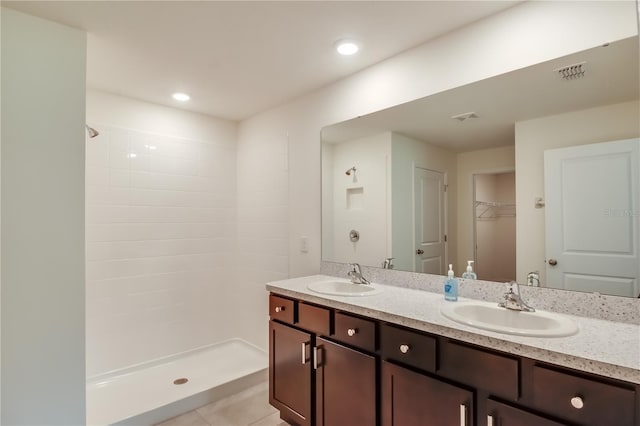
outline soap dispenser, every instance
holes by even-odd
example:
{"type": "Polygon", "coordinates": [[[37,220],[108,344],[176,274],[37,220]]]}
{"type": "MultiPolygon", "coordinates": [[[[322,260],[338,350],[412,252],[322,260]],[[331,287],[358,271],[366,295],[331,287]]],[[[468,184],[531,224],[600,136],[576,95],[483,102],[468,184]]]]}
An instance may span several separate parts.
{"type": "Polygon", "coordinates": [[[445,300],[450,301],[458,301],[458,280],[454,276],[454,272],[452,268],[452,264],[449,264],[449,269],[447,278],[444,284],[445,300]]]}
{"type": "Polygon", "coordinates": [[[466,262],[469,264],[467,265],[466,272],[462,274],[462,278],[476,280],[477,278],[477,274],[473,271],[472,264],[475,261],[470,260],[466,262]]]}

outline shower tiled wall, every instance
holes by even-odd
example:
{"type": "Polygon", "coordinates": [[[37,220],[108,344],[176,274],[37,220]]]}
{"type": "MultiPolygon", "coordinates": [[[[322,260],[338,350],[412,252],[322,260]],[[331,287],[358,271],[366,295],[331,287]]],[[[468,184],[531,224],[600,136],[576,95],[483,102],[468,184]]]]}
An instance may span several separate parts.
{"type": "Polygon", "coordinates": [[[87,372],[90,376],[233,337],[236,333],[226,316],[229,312],[228,294],[235,281],[236,213],[236,152],[234,139],[196,140],[90,122],[101,134],[86,142],[86,249],[87,372]]]}

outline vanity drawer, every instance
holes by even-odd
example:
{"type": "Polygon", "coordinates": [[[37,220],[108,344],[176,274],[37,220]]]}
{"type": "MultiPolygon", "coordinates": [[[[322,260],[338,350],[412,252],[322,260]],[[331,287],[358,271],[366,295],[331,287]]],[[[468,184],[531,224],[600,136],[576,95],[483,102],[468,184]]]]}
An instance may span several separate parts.
{"type": "Polygon", "coordinates": [[[435,372],[436,368],[436,338],[416,331],[395,327],[384,323],[381,327],[381,350],[383,359],[392,360],[430,372],[435,372]]]}
{"type": "Polygon", "coordinates": [[[458,343],[446,339],[441,345],[440,364],[440,373],[447,378],[487,391],[491,394],[516,401],[519,396],[519,359],[505,355],[458,343]]]}
{"type": "Polygon", "coordinates": [[[341,312],[335,312],[335,322],[334,339],[349,345],[354,346],[373,353],[376,349],[376,322],[341,312]]]}
{"type": "Polygon", "coordinates": [[[297,325],[300,327],[318,334],[328,336],[331,334],[331,310],[327,308],[313,305],[302,302],[298,303],[298,321],[297,325]]]}
{"type": "Polygon", "coordinates": [[[294,312],[295,306],[295,301],[290,299],[275,295],[271,294],[269,298],[269,314],[272,319],[280,321],[286,323],[290,324],[294,324],[295,318],[294,312]]]}
{"type": "Polygon", "coordinates": [[[532,395],[532,403],[535,408],[581,425],[615,425],[619,426],[628,425],[637,425],[639,419],[635,419],[634,405],[636,396],[634,390],[599,381],[596,379],[586,378],[537,365],[533,367],[532,378],[533,386],[532,395]]]}

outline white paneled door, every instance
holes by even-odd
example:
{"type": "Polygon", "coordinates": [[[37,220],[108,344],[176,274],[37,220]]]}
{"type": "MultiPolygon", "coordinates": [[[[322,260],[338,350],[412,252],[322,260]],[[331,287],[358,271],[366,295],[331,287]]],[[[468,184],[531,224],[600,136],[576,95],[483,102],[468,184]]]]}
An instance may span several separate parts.
{"type": "Polygon", "coordinates": [[[441,275],[445,274],[446,255],[445,204],[445,177],[443,173],[422,168],[415,166],[414,175],[414,198],[415,214],[414,221],[415,239],[414,243],[415,257],[415,271],[420,272],[441,275]]]}
{"type": "Polygon", "coordinates": [[[585,145],[545,151],[544,156],[546,209],[545,215],[546,229],[546,273],[548,286],[565,289],[597,292],[608,294],[637,297],[640,292],[638,281],[640,273],[640,259],[638,250],[640,221],[640,184],[638,170],[640,159],[640,139],[627,140],[585,145]]]}

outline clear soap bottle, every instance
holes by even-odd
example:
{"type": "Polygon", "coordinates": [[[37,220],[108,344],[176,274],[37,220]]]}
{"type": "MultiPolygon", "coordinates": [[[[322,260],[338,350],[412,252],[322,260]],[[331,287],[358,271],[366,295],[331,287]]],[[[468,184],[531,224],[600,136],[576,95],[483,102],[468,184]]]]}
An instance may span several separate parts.
{"type": "Polygon", "coordinates": [[[475,261],[470,260],[466,262],[469,264],[467,265],[466,272],[462,274],[462,278],[465,279],[469,279],[476,280],[477,278],[477,274],[473,271],[472,264],[475,261]]]}

